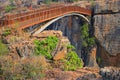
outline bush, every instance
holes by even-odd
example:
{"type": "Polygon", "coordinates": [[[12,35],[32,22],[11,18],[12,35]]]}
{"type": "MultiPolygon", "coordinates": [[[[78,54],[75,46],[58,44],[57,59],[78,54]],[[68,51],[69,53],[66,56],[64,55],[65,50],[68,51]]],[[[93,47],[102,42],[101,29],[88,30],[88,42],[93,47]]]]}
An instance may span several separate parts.
{"type": "Polygon", "coordinates": [[[88,24],[84,24],[81,29],[81,32],[82,44],[83,47],[89,47],[95,44],[95,38],[94,37],[90,37],[89,31],[88,24]]]}
{"type": "Polygon", "coordinates": [[[3,36],[7,36],[11,34],[11,29],[8,28],[4,30],[2,34],[3,36]]]}
{"type": "Polygon", "coordinates": [[[67,44],[67,49],[75,49],[75,47],[69,44],[68,46],[67,44]]]}
{"type": "Polygon", "coordinates": [[[68,47],[69,51],[66,56],[65,59],[62,59],[61,62],[65,64],[62,65],[62,69],[65,70],[76,70],[78,68],[82,68],[83,67],[83,63],[81,58],[79,58],[79,57],[75,51],[72,50],[76,48],[73,47],[75,46],[69,45],[69,49],[68,47]]]}
{"type": "Polygon", "coordinates": [[[68,53],[65,59],[65,63],[64,70],[76,70],[78,68],[82,68],[83,66],[83,62],[82,61],[78,56],[75,51],[72,51],[68,53]]]}
{"type": "Polygon", "coordinates": [[[48,59],[52,59],[52,55],[51,54],[56,47],[56,46],[58,42],[58,38],[54,36],[49,36],[44,40],[43,41],[35,40],[34,42],[36,46],[35,50],[35,54],[38,55],[43,55],[48,59]]]}
{"type": "Polygon", "coordinates": [[[5,11],[8,12],[9,12],[15,8],[14,6],[8,5],[5,7],[5,11]]]}
{"type": "Polygon", "coordinates": [[[1,64],[0,71],[0,75],[2,76],[3,80],[37,80],[41,79],[45,76],[44,71],[45,70],[41,63],[42,63],[41,59],[39,59],[35,57],[31,58],[18,61],[19,60],[12,60],[11,58],[7,57],[8,58],[2,57],[0,57],[0,66],[1,64]]]}
{"type": "Polygon", "coordinates": [[[3,45],[2,40],[0,40],[0,56],[3,55],[7,54],[9,52],[8,48],[4,43],[3,45]]]}
{"type": "Polygon", "coordinates": [[[45,0],[45,2],[44,0],[45,4],[49,5],[51,1],[52,0],[45,0]]]}

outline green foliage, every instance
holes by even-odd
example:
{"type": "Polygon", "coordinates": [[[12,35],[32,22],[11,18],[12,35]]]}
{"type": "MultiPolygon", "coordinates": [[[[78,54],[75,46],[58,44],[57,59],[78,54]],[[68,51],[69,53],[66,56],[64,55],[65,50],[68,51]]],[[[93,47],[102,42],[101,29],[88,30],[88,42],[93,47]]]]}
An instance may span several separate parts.
{"type": "Polygon", "coordinates": [[[75,51],[72,51],[68,53],[65,59],[66,60],[65,63],[64,70],[76,70],[78,68],[82,68],[83,66],[83,62],[82,61],[78,56],[75,51]]]}
{"type": "Polygon", "coordinates": [[[48,37],[44,40],[43,41],[35,40],[34,42],[36,46],[35,50],[35,54],[38,55],[44,55],[46,58],[51,59],[52,59],[51,52],[55,49],[58,42],[58,38],[54,36],[50,36],[48,37]]]}
{"type": "Polygon", "coordinates": [[[45,4],[49,5],[51,2],[51,0],[44,0],[45,4]]]}
{"type": "Polygon", "coordinates": [[[8,5],[5,7],[5,11],[8,12],[9,12],[15,8],[14,6],[8,5]]]}
{"type": "Polygon", "coordinates": [[[102,60],[99,56],[97,59],[98,64],[100,64],[102,60]]]}
{"type": "Polygon", "coordinates": [[[78,68],[82,68],[83,67],[83,63],[81,58],[79,58],[79,57],[75,51],[72,50],[75,49],[72,45],[68,45],[71,47],[69,48],[68,49],[72,48],[71,49],[71,51],[70,49],[66,56],[65,59],[61,60],[64,64],[65,65],[62,65],[63,70],[76,70],[78,68]]]}
{"type": "Polygon", "coordinates": [[[95,43],[95,38],[93,37],[90,38],[89,37],[87,41],[89,46],[96,44],[95,43]]]}
{"type": "Polygon", "coordinates": [[[4,45],[0,39],[0,55],[4,55],[8,53],[9,52],[8,48],[5,44],[4,45]]]}
{"type": "Polygon", "coordinates": [[[5,36],[7,36],[11,34],[11,29],[7,28],[3,31],[2,35],[5,36]]]}
{"type": "Polygon", "coordinates": [[[68,0],[71,2],[75,2],[79,0],[77,0],[68,0]]]}
{"type": "Polygon", "coordinates": [[[81,32],[83,40],[84,39],[88,37],[89,35],[89,31],[88,24],[84,24],[82,27],[81,32]]]}
{"type": "Polygon", "coordinates": [[[82,42],[82,46],[87,47],[88,45],[88,44],[85,40],[83,41],[82,42]]]}
{"type": "Polygon", "coordinates": [[[14,0],[9,0],[11,5],[15,4],[14,3],[13,4],[14,0]]]}
{"type": "Polygon", "coordinates": [[[91,5],[94,6],[95,3],[94,0],[90,0],[91,5]]]}
{"type": "Polygon", "coordinates": [[[75,49],[75,47],[69,44],[68,46],[67,44],[67,49],[75,49]]]}
{"type": "Polygon", "coordinates": [[[86,47],[91,46],[95,44],[95,38],[94,37],[90,37],[89,31],[88,24],[84,24],[82,27],[81,32],[81,37],[83,41],[82,42],[83,47],[86,47]]]}

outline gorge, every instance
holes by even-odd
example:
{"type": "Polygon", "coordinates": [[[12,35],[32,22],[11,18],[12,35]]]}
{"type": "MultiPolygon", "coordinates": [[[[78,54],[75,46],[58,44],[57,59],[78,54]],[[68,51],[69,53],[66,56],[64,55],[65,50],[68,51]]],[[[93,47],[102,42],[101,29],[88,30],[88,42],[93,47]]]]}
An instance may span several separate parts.
{"type": "MultiPolygon", "coordinates": [[[[87,22],[83,17],[73,15],[64,17],[56,21],[43,30],[42,32],[33,36],[33,35],[28,32],[32,30],[32,28],[29,28],[22,31],[17,27],[9,28],[11,29],[7,28],[4,27],[0,29],[0,45],[1,43],[0,50],[0,56],[4,53],[9,53],[8,56],[4,56],[0,57],[0,80],[11,80],[15,77],[15,80],[20,79],[27,79],[34,80],[38,79],[43,80],[119,80],[120,78],[120,23],[120,1],[118,0],[105,0],[97,1],[99,0],[95,0],[93,1],[80,1],[72,3],[71,2],[72,5],[81,6],[88,8],[92,11],[92,15],[91,16],[83,15],[91,22],[87,22]],[[80,67],[76,69],[76,66],[70,65],[72,64],[65,59],[71,60],[70,55],[66,57],[67,53],[74,53],[74,50],[80,59],[80,67]],[[54,39],[57,41],[54,37],[50,37],[52,36],[58,37],[58,42],[55,49],[51,52],[53,49],[51,46],[55,46],[54,43],[56,44],[57,43],[53,40],[53,44],[51,39],[54,39]],[[37,56],[36,58],[36,52],[39,54],[42,50],[39,50],[43,47],[44,57],[42,56],[37,56]],[[3,50],[7,50],[3,44],[7,45],[9,51],[5,51],[3,50]],[[44,53],[50,53],[50,55],[45,54],[44,53]],[[52,56],[52,59],[48,59],[47,57],[51,58],[52,56]],[[25,69],[26,70],[26,74],[24,73],[25,69]],[[40,45],[43,45],[41,48],[40,45]],[[69,45],[72,44],[73,46],[69,45]],[[46,40],[49,39],[50,38],[50,40],[46,40]],[[37,44],[37,49],[36,47],[37,44]],[[46,46],[49,45],[48,47],[46,46]],[[10,65],[7,64],[9,63],[10,65]],[[8,67],[10,68],[5,68],[8,67]],[[5,75],[8,74],[7,76],[5,75]],[[39,74],[41,75],[36,75],[39,74]]],[[[18,13],[23,11],[24,12],[31,10],[31,6],[33,10],[37,8],[37,9],[43,5],[44,7],[44,3],[42,3],[39,7],[37,3],[36,5],[37,0],[31,0],[31,2],[26,0],[21,0],[17,2],[16,0],[13,0],[13,5],[14,3],[17,8],[9,13],[9,14],[13,14],[14,12],[18,13]],[[17,11],[18,7],[24,7],[26,8],[21,11],[17,11]],[[31,5],[30,7],[29,4],[31,5]]],[[[10,3],[6,0],[0,0],[0,3],[5,5],[0,5],[1,12],[0,13],[0,18],[1,20],[4,15],[4,14],[8,14],[2,8],[10,3]]],[[[44,23],[33,26],[31,27],[38,27],[38,26],[46,24],[46,22],[44,23]]],[[[72,57],[74,60],[78,60],[79,59],[75,57],[73,57],[77,55],[73,55],[72,57]]],[[[59,3],[55,3],[56,5],[61,4],[59,3]]],[[[47,3],[47,7],[51,7],[48,5],[47,3]]],[[[16,26],[19,24],[15,24],[16,26]]],[[[50,4],[53,5],[55,4],[50,4]]],[[[77,61],[76,64],[77,66],[77,61]]]]}

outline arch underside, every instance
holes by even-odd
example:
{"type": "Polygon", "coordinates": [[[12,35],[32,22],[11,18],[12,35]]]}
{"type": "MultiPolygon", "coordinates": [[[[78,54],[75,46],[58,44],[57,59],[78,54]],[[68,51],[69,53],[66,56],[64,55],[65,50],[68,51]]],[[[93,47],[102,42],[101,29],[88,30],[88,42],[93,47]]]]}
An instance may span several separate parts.
{"type": "Polygon", "coordinates": [[[75,13],[68,13],[70,14],[66,14],[62,16],[55,18],[51,20],[44,25],[39,28],[41,29],[39,29],[32,34],[34,35],[39,34],[41,32],[45,29],[50,25],[56,21],[60,19],[68,16],[72,16],[75,15],[81,17],[87,21],[89,24],[89,19],[84,16],[83,14],[75,13]]]}

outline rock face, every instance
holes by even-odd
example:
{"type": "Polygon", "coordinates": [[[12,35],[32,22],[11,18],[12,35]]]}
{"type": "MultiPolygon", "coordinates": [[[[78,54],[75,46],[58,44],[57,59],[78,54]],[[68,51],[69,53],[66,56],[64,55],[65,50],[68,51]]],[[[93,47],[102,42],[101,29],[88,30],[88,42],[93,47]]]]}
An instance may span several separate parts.
{"type": "Polygon", "coordinates": [[[120,34],[119,36],[120,32],[120,14],[108,14],[106,15],[97,15],[93,18],[95,18],[95,24],[94,22],[95,30],[95,35],[98,40],[102,46],[103,47],[104,47],[109,54],[114,55],[118,55],[116,54],[120,53],[120,34]]]}
{"type": "Polygon", "coordinates": [[[87,74],[83,76],[76,79],[77,80],[103,80],[101,78],[97,78],[95,74],[87,74]]]}
{"type": "Polygon", "coordinates": [[[89,55],[88,62],[88,66],[91,67],[98,67],[98,64],[96,62],[96,54],[97,48],[95,47],[93,48],[92,48],[89,54],[87,55],[89,55]]]}
{"type": "MultiPolygon", "coordinates": [[[[89,65],[88,62],[88,58],[91,59],[93,60],[89,61],[91,62],[89,63],[93,65],[90,65],[92,68],[92,66],[96,66],[97,65],[96,62],[96,58],[95,60],[96,56],[93,57],[95,58],[92,58],[91,54],[89,55],[86,53],[82,52],[82,44],[81,33],[81,29],[83,24],[87,23],[88,22],[83,19],[83,18],[76,16],[71,16],[69,17],[65,17],[55,22],[46,29],[47,30],[58,30],[62,31],[63,35],[64,36],[68,37],[69,40],[72,45],[76,48],[76,53],[77,51],[78,56],[82,58],[86,66],[88,64],[89,65]],[[90,56],[91,56],[91,58],[89,58],[90,56]]],[[[95,51],[93,54],[93,55],[97,53],[94,53],[97,51],[95,51]]]]}
{"type": "Polygon", "coordinates": [[[15,53],[19,55],[19,57],[27,57],[33,55],[34,51],[34,47],[35,47],[33,43],[31,42],[33,41],[23,41],[19,42],[18,43],[16,42],[15,44],[11,44],[9,47],[11,53],[15,53]]]}
{"type": "MultiPolygon", "coordinates": [[[[96,5],[94,11],[94,22],[95,32],[95,36],[97,40],[99,45],[98,46],[98,51],[97,51],[100,57],[102,55],[107,55],[107,59],[108,59],[106,63],[109,63],[104,65],[112,65],[112,64],[118,66],[120,65],[120,60],[118,60],[120,57],[116,56],[120,54],[120,34],[119,36],[120,32],[120,1],[118,0],[101,0],[103,1],[99,1],[96,5]],[[113,59],[113,62],[113,63],[111,63],[112,61],[109,59],[113,59]],[[115,61],[117,63],[114,63],[115,61]],[[113,58],[114,55],[114,60],[113,58]]],[[[102,62],[105,62],[106,61],[105,56],[102,60],[102,62]]]]}
{"type": "Polygon", "coordinates": [[[100,71],[101,76],[102,74],[103,80],[120,80],[120,68],[110,67],[104,67],[106,68],[102,68],[100,71]]]}
{"type": "Polygon", "coordinates": [[[86,21],[82,18],[77,16],[71,16],[69,17],[65,17],[57,21],[47,28],[49,30],[58,30],[62,31],[63,35],[64,36],[68,37],[69,40],[72,45],[75,46],[77,54],[81,57],[85,59],[87,58],[87,55],[83,54],[81,54],[81,52],[82,44],[81,46],[82,43],[80,35],[81,37],[81,27],[85,22],[86,21]]]}
{"type": "Polygon", "coordinates": [[[70,43],[67,37],[61,37],[61,38],[58,44],[54,54],[53,57],[54,55],[53,59],[55,60],[59,60],[65,58],[66,54],[68,53],[67,50],[67,45],[70,44],[70,43]]]}
{"type": "Polygon", "coordinates": [[[120,10],[120,0],[101,0],[99,1],[95,1],[97,2],[95,6],[95,13],[108,13],[109,11],[112,12],[119,12],[120,10]]]}

